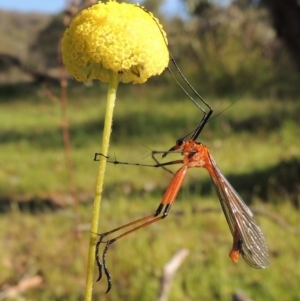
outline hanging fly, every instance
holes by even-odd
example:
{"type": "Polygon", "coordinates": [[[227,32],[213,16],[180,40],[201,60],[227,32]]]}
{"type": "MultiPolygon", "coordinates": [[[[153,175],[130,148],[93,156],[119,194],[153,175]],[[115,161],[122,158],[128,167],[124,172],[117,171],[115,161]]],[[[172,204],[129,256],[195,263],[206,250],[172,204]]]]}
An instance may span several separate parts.
{"type": "MultiPolygon", "coordinates": [[[[200,105],[193,98],[179,82],[169,67],[168,70],[176,82],[193,103],[202,111],[203,115],[201,120],[197,127],[189,134],[183,138],[178,139],[173,147],[162,154],[163,159],[170,153],[179,151],[184,158],[154,165],[138,164],[108,160],[107,162],[118,164],[124,164],[155,167],[163,167],[176,164],[182,165],[175,174],[166,190],[164,195],[158,207],[154,213],[131,222],[104,233],[98,234],[99,239],[96,245],[96,261],[99,271],[98,281],[102,278],[103,270],[106,276],[108,284],[107,293],[111,288],[112,284],[111,277],[106,262],[106,257],[109,247],[114,243],[124,237],[136,231],[152,224],[166,218],[187,174],[188,169],[193,168],[202,167],[208,171],[214,185],[223,211],[233,237],[233,241],[229,256],[233,262],[237,262],[241,255],[249,266],[257,269],[266,268],[269,264],[269,254],[265,238],[260,228],[255,220],[251,211],[236,191],[221,172],[217,165],[208,148],[200,142],[196,141],[213,112],[213,109],[193,87],[184,76],[169,50],[171,60],[182,79],[188,87],[201,102],[205,109],[200,105]],[[128,228],[129,227],[134,227],[120,234],[116,234],[115,238],[105,240],[106,237],[112,234],[128,228]],[[105,243],[105,247],[101,259],[99,255],[99,248],[101,243],[105,243]]],[[[94,160],[99,161],[98,156],[104,156],[96,152],[94,160]]],[[[161,152],[153,152],[154,155],[161,152]]]]}

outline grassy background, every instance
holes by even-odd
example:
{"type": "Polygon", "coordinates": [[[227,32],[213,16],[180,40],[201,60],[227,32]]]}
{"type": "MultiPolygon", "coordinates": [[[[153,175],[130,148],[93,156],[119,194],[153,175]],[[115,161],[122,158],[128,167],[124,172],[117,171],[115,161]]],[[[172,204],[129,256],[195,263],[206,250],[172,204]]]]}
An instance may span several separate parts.
{"type": "MultiPolygon", "coordinates": [[[[228,257],[232,239],[212,184],[206,171],[201,169],[190,170],[182,189],[167,219],[130,236],[112,246],[108,254],[108,265],[113,277],[113,290],[105,296],[106,284],[105,279],[94,285],[95,300],[156,300],[163,266],[180,248],[188,248],[189,254],[175,276],[169,300],[232,300],[234,292],[241,290],[253,300],[300,300],[299,277],[299,225],[300,165],[299,128],[299,75],[295,64],[272,28],[268,12],[261,7],[245,7],[240,0],[233,5],[222,7],[217,6],[203,12],[199,20],[166,19],[164,15],[160,17],[168,34],[170,47],[174,56],[188,78],[207,99],[217,113],[227,110],[209,122],[199,140],[208,146],[222,171],[252,209],[266,237],[270,252],[271,264],[267,270],[253,270],[242,260],[235,266],[228,257]]],[[[62,14],[51,16],[0,11],[1,26],[0,115],[1,124],[0,131],[0,228],[0,301],[10,292],[11,300],[83,300],[86,258],[93,195],[98,164],[92,160],[100,148],[107,86],[98,84],[88,87],[71,83],[69,90],[68,118],[70,122],[70,136],[78,203],[73,201],[65,159],[63,145],[60,107],[49,100],[40,86],[18,84],[9,86],[3,83],[31,82],[32,76],[14,61],[34,71],[60,76],[57,57],[58,43],[64,30],[62,14]],[[20,284],[31,280],[38,275],[42,281],[40,285],[22,290],[20,284]]],[[[125,161],[151,164],[150,150],[168,150],[176,140],[193,130],[201,118],[201,113],[174,86],[173,80],[166,73],[142,86],[121,85],[118,95],[109,156],[125,161]]],[[[136,166],[108,165],[107,169],[99,232],[105,231],[154,212],[171,178],[170,174],[163,170],[136,166]]],[[[147,8],[159,15],[159,1],[150,0],[147,8]]],[[[61,98],[58,87],[50,87],[54,94],[61,98]]],[[[170,155],[167,160],[176,159],[170,155]]]]}
{"type": "MultiPolygon", "coordinates": [[[[159,280],[163,266],[179,248],[188,248],[190,252],[174,279],[170,300],[231,300],[233,292],[240,290],[254,300],[300,300],[299,280],[300,271],[299,230],[300,218],[299,211],[300,149],[298,141],[300,104],[293,100],[257,99],[242,95],[235,105],[229,106],[237,99],[208,99],[217,113],[229,108],[209,123],[199,139],[208,146],[222,171],[248,204],[252,207],[267,239],[272,263],[267,270],[254,270],[241,261],[235,266],[228,257],[232,239],[211,182],[204,169],[190,170],[182,189],[167,219],[130,236],[112,246],[108,254],[108,264],[113,277],[113,290],[105,296],[106,284],[104,279],[94,287],[95,300],[156,300],[159,289],[159,280]]],[[[82,300],[85,282],[85,268],[93,193],[98,164],[93,161],[95,151],[99,153],[105,103],[105,84],[89,88],[73,84],[70,88],[68,113],[74,168],[79,204],[74,206],[71,199],[60,125],[60,109],[47,98],[39,87],[32,86],[2,87],[0,92],[1,148],[0,190],[1,225],[0,272],[0,284],[3,290],[18,283],[22,279],[38,274],[42,276],[42,285],[24,293],[25,299],[42,300],[82,300]]],[[[139,86],[121,86],[117,99],[110,150],[111,157],[123,161],[151,164],[150,150],[168,150],[176,140],[191,131],[200,120],[202,114],[181,94],[175,95],[168,94],[169,88],[159,86],[154,88],[149,84],[139,86]]],[[[108,164],[99,232],[106,231],[130,221],[154,212],[171,178],[163,169],[108,164]]],[[[52,91],[59,96],[59,91],[53,86],[52,91]]]]}

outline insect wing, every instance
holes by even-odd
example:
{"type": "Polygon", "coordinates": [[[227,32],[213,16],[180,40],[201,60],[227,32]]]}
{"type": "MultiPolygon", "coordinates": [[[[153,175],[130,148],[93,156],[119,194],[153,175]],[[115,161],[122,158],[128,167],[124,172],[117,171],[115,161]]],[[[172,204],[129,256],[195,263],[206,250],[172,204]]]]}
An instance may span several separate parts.
{"type": "Polygon", "coordinates": [[[211,155],[209,155],[212,166],[215,172],[211,177],[215,187],[224,213],[232,234],[233,236],[235,228],[237,226],[242,242],[240,246],[242,256],[247,263],[254,268],[266,268],[269,264],[269,255],[268,250],[264,236],[260,228],[257,224],[250,209],[247,206],[219,169],[216,163],[211,155]]]}

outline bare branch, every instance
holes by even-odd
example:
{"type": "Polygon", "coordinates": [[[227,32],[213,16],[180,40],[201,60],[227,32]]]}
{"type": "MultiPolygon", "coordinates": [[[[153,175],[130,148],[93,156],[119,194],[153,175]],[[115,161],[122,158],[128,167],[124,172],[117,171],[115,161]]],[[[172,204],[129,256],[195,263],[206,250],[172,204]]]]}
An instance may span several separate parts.
{"type": "Polygon", "coordinates": [[[31,277],[21,280],[17,285],[8,287],[4,291],[0,292],[0,300],[2,300],[8,298],[15,298],[22,293],[31,288],[36,287],[37,287],[42,283],[43,279],[41,276],[35,276],[31,277]]]}
{"type": "Polygon", "coordinates": [[[232,299],[234,301],[252,301],[252,299],[248,298],[244,293],[243,291],[239,290],[238,290],[233,294],[232,299]]]}
{"type": "Polygon", "coordinates": [[[160,288],[159,295],[157,301],[166,301],[168,300],[168,296],[170,292],[172,281],[175,274],[177,270],[180,266],[189,253],[189,249],[182,249],[177,252],[174,255],[169,262],[166,263],[163,269],[163,274],[160,280],[160,288]]]}

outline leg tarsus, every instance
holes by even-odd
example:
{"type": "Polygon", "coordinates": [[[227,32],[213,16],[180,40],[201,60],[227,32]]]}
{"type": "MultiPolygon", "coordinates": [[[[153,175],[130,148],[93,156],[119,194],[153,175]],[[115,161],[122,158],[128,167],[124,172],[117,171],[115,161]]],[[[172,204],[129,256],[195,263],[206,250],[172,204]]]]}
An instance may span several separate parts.
{"type": "Polygon", "coordinates": [[[99,271],[99,276],[96,281],[100,280],[102,276],[102,267],[107,279],[107,284],[108,286],[106,292],[107,294],[111,290],[112,286],[112,278],[108,269],[106,262],[106,256],[110,245],[121,238],[133,232],[149,225],[166,217],[171,207],[172,203],[166,204],[160,203],[155,213],[155,214],[150,215],[135,221],[127,224],[105,233],[99,234],[100,237],[96,245],[96,261],[99,271]],[[125,228],[129,226],[132,226],[143,221],[145,223],[116,237],[107,241],[102,241],[105,237],[115,232],[125,228]],[[102,254],[102,262],[100,262],[99,257],[99,247],[101,243],[105,243],[106,245],[102,254]],[[159,216],[162,212],[163,210],[163,215],[159,216]]]}
{"type": "Polygon", "coordinates": [[[114,239],[112,240],[107,241],[105,248],[103,252],[102,261],[104,270],[107,280],[107,284],[108,286],[106,292],[107,293],[111,290],[112,284],[112,278],[107,267],[106,262],[106,256],[109,246],[115,241],[114,239]]]}
{"type": "Polygon", "coordinates": [[[95,153],[94,158],[93,162],[94,161],[99,161],[97,158],[98,155],[101,155],[99,153],[95,153]]]}
{"type": "Polygon", "coordinates": [[[167,204],[163,213],[162,218],[166,218],[168,214],[171,207],[171,204],[167,204]]]}
{"type": "Polygon", "coordinates": [[[98,156],[101,156],[107,158],[105,159],[109,159],[109,157],[101,153],[95,153],[94,157],[94,161],[100,161],[100,159],[98,159],[98,156]]]}
{"type": "Polygon", "coordinates": [[[164,206],[164,204],[160,203],[154,215],[155,217],[159,215],[161,213],[164,206]]]}
{"type": "Polygon", "coordinates": [[[99,239],[96,245],[96,263],[98,268],[99,274],[99,275],[96,281],[97,283],[102,277],[102,270],[103,264],[100,262],[99,257],[99,247],[102,242],[104,237],[106,236],[102,234],[101,234],[99,239]]]}

